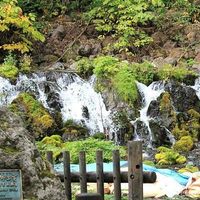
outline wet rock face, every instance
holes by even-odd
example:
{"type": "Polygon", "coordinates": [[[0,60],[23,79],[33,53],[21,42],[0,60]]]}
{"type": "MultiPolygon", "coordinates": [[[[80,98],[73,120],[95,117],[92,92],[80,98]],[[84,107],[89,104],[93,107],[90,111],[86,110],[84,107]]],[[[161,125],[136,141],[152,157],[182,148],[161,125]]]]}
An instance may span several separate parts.
{"type": "Polygon", "coordinates": [[[21,119],[17,116],[5,108],[0,108],[0,158],[1,156],[0,165],[0,169],[21,169],[22,173],[23,195],[25,199],[31,199],[44,200],[48,199],[55,200],[61,200],[65,199],[64,194],[64,190],[62,185],[59,179],[54,175],[50,165],[42,159],[34,143],[34,139],[26,129],[25,129],[21,119]]]}
{"type": "Polygon", "coordinates": [[[169,92],[171,96],[173,103],[174,106],[177,112],[185,112],[190,109],[193,108],[199,112],[200,110],[199,104],[199,100],[196,94],[195,90],[190,87],[182,85],[181,84],[174,81],[170,81],[172,82],[167,83],[165,87],[165,90],[169,92]]]}

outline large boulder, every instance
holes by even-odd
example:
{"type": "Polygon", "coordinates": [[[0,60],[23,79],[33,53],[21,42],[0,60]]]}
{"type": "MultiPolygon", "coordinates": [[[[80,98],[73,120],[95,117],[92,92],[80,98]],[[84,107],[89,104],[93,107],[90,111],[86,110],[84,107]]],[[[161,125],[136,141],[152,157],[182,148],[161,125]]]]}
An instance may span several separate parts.
{"type": "Polygon", "coordinates": [[[47,200],[45,199],[54,200],[65,200],[64,189],[59,179],[54,174],[50,164],[46,161],[41,158],[40,154],[35,145],[34,137],[25,129],[22,120],[15,114],[11,112],[5,108],[0,108],[0,158],[1,156],[0,165],[0,169],[20,169],[22,172],[22,187],[24,199],[28,199],[47,200]]]}

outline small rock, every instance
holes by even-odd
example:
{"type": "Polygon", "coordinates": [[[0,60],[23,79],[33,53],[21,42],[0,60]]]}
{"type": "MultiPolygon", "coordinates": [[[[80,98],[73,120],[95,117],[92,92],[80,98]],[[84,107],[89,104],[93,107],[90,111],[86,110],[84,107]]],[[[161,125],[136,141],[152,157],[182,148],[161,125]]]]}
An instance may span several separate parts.
{"type": "Polygon", "coordinates": [[[59,40],[63,39],[66,33],[65,29],[63,25],[60,25],[52,32],[51,39],[57,39],[59,40]]]}
{"type": "Polygon", "coordinates": [[[177,59],[172,57],[168,57],[163,60],[167,63],[166,64],[176,65],[177,63],[177,59]]]}
{"type": "Polygon", "coordinates": [[[92,53],[92,46],[88,44],[84,45],[81,45],[79,49],[78,50],[78,54],[81,56],[89,57],[92,53]]]}

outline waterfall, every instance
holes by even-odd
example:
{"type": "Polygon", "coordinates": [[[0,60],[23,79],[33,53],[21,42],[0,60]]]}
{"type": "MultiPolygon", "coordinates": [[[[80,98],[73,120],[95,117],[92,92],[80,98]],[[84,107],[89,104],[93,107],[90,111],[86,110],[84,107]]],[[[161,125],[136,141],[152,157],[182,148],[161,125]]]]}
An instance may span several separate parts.
{"type": "Polygon", "coordinates": [[[11,103],[19,94],[21,92],[29,92],[35,95],[38,100],[44,105],[44,107],[51,111],[55,109],[50,102],[50,98],[54,103],[60,110],[62,115],[63,121],[70,119],[87,126],[92,134],[98,132],[104,132],[111,133],[113,125],[111,120],[110,111],[107,111],[101,95],[100,93],[95,92],[94,87],[93,89],[94,78],[89,82],[82,79],[76,74],[64,73],[52,73],[54,72],[42,73],[28,75],[20,75],[17,80],[15,85],[10,83],[7,79],[0,77],[0,106],[7,105],[11,103]]]}
{"type": "MultiPolygon", "coordinates": [[[[149,106],[152,101],[157,99],[164,90],[164,84],[161,82],[154,82],[147,86],[139,82],[136,82],[137,84],[138,89],[140,94],[142,98],[142,107],[140,111],[140,117],[138,118],[133,122],[132,123],[134,126],[135,134],[135,138],[139,138],[137,131],[137,123],[138,121],[142,121],[146,127],[149,135],[149,141],[151,141],[153,140],[153,136],[149,125],[149,121],[150,119],[147,113],[149,106]]],[[[151,146],[151,143],[148,144],[151,146]]]]}
{"type": "Polygon", "coordinates": [[[191,87],[195,90],[196,90],[196,93],[199,99],[200,99],[200,77],[195,80],[195,85],[191,87]]]}

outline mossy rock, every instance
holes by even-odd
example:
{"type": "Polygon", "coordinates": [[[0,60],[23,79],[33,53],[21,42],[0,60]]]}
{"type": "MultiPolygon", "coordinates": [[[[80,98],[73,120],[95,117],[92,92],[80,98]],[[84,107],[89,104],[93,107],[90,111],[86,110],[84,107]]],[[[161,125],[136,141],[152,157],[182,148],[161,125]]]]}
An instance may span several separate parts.
{"type": "Polygon", "coordinates": [[[186,165],[186,167],[182,168],[179,170],[177,171],[180,173],[191,172],[192,173],[200,171],[199,170],[199,168],[195,166],[190,165],[186,165]]]}
{"type": "Polygon", "coordinates": [[[186,158],[185,157],[181,155],[177,152],[172,149],[170,149],[166,147],[159,147],[157,150],[158,152],[155,156],[156,161],[158,165],[167,165],[182,164],[186,162],[186,158]]]}
{"type": "Polygon", "coordinates": [[[193,140],[191,136],[183,136],[180,140],[175,143],[173,147],[174,150],[180,152],[189,152],[191,149],[192,151],[192,149],[194,145],[193,140]]]}
{"type": "Polygon", "coordinates": [[[65,141],[71,141],[81,139],[87,138],[89,135],[89,129],[88,131],[87,127],[83,126],[84,125],[79,124],[74,121],[70,119],[71,120],[67,120],[64,124],[64,126],[62,130],[63,132],[62,139],[65,141]]]}
{"type": "Polygon", "coordinates": [[[172,132],[176,139],[180,139],[181,138],[184,136],[189,136],[189,134],[190,134],[188,130],[182,129],[179,128],[177,124],[172,131],[172,132]]]}
{"type": "Polygon", "coordinates": [[[20,115],[24,121],[29,131],[33,132],[36,138],[38,137],[41,138],[51,133],[54,129],[56,125],[54,120],[52,116],[50,114],[39,101],[36,100],[35,97],[28,93],[21,93],[12,103],[10,107],[11,110],[16,113],[20,115]]]}

